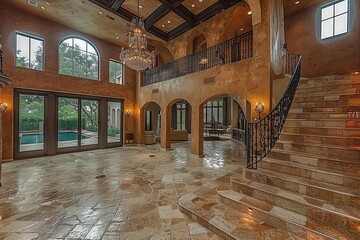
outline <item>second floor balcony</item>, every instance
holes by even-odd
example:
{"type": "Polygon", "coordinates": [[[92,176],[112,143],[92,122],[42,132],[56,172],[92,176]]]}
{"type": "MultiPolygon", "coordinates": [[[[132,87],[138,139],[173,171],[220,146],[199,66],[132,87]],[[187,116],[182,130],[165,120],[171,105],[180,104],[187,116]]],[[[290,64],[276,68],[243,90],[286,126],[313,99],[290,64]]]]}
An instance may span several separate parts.
{"type": "Polygon", "coordinates": [[[149,69],[144,72],[142,86],[146,86],[152,84],[172,79],[208,69],[243,60],[253,57],[253,32],[251,31],[218,44],[184,57],[155,68],[149,69]]]}

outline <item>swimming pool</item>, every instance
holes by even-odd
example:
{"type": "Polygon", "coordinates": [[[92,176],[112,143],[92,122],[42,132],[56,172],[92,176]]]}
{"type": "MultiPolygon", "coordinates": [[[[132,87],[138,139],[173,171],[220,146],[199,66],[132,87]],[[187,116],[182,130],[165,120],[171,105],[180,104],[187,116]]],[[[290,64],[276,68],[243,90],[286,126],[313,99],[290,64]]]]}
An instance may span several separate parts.
{"type": "MultiPolygon", "coordinates": [[[[20,143],[21,145],[28,144],[43,143],[44,141],[44,135],[41,133],[34,133],[24,134],[24,132],[20,138],[20,143]]],[[[66,141],[77,140],[78,138],[77,132],[61,132],[59,133],[58,134],[58,141],[66,141]]],[[[83,135],[81,135],[81,139],[85,139],[89,137],[87,137],[83,135]]]]}

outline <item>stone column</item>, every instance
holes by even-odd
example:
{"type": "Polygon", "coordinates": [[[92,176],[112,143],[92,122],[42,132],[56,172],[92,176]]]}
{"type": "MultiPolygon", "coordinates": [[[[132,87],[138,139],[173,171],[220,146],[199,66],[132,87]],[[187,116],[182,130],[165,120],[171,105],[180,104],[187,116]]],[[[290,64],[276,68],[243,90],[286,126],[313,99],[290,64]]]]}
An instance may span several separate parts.
{"type": "Polygon", "coordinates": [[[192,108],[191,135],[191,153],[196,155],[203,156],[203,141],[204,143],[203,135],[204,131],[203,116],[203,109],[202,105],[198,106],[193,106],[192,108]]]}
{"type": "Polygon", "coordinates": [[[170,140],[170,134],[171,122],[170,124],[171,118],[171,107],[164,107],[162,108],[161,109],[161,137],[160,142],[161,140],[161,147],[166,149],[170,149],[171,145],[170,140]]]}

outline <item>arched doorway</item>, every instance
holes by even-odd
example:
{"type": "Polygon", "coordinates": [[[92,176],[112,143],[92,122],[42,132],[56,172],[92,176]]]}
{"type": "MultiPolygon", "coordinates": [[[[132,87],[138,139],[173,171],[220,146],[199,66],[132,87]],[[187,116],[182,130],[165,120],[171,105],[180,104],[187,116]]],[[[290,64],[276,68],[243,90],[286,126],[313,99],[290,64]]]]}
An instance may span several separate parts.
{"type": "Polygon", "coordinates": [[[141,130],[141,136],[140,143],[143,144],[153,144],[159,141],[160,141],[161,125],[161,110],[160,105],[154,102],[148,102],[142,107],[140,112],[141,124],[140,128],[141,130]]]}
{"type": "Polygon", "coordinates": [[[171,143],[175,143],[187,141],[190,139],[191,129],[191,115],[192,109],[190,103],[183,99],[173,100],[169,105],[170,113],[170,123],[171,121],[170,127],[170,145],[172,144],[171,143]]]}

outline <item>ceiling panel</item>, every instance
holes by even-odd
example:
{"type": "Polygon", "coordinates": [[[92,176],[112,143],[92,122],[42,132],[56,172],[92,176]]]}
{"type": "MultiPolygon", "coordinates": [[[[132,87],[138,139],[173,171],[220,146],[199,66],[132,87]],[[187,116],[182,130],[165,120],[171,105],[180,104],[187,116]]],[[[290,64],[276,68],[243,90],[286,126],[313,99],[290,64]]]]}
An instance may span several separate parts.
{"type": "Polygon", "coordinates": [[[173,12],[170,12],[167,14],[154,24],[154,26],[158,28],[167,33],[168,33],[185,22],[185,20],[173,12]],[[170,23],[168,22],[169,20],[170,22],[170,23]]]}
{"type": "Polygon", "coordinates": [[[198,14],[209,7],[218,2],[218,0],[204,0],[201,2],[200,2],[197,0],[186,0],[181,4],[184,6],[194,14],[196,15],[198,14]]]}
{"type": "MultiPolygon", "coordinates": [[[[140,17],[143,19],[145,19],[153,12],[159,7],[161,6],[161,2],[160,2],[157,0],[143,0],[138,2],[143,7],[139,9],[139,13],[140,17]]],[[[135,15],[137,15],[138,13],[137,11],[138,5],[137,1],[131,0],[125,0],[121,7],[134,14],[135,15]]]]}

